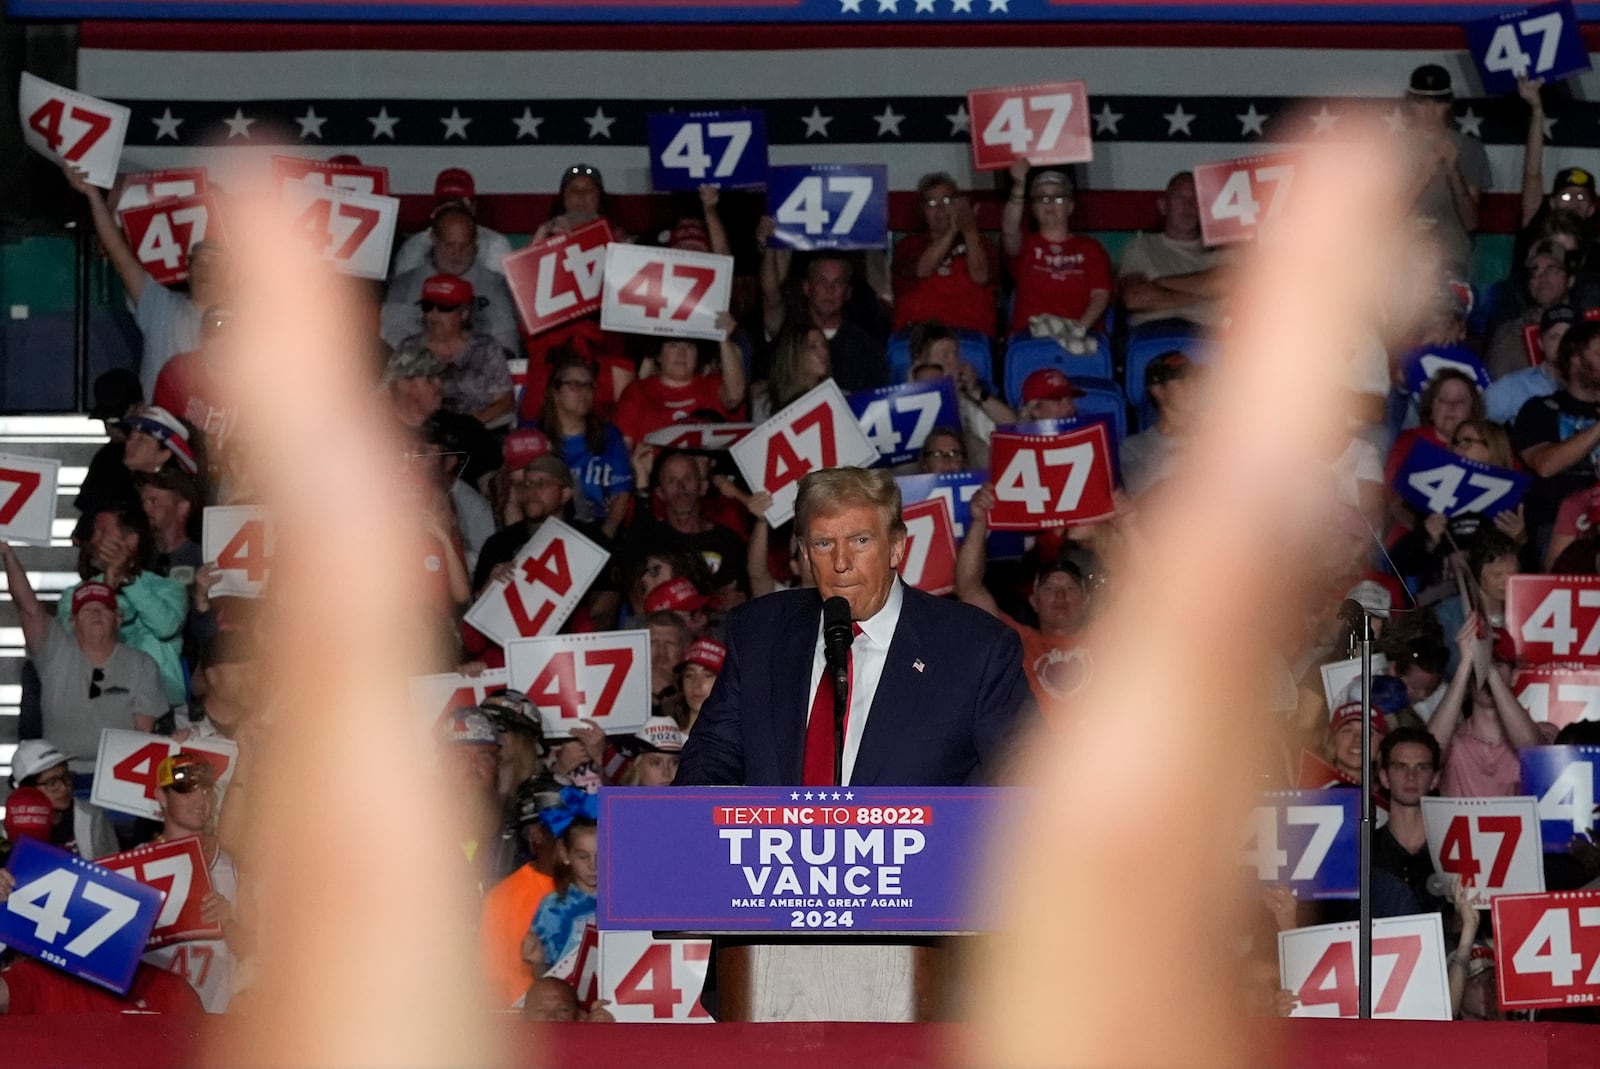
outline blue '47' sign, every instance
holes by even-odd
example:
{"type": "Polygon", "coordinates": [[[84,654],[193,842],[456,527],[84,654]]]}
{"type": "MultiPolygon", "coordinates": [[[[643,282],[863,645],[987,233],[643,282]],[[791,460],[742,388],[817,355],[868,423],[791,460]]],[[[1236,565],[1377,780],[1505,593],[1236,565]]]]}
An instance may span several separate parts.
{"type": "Polygon", "coordinates": [[[1465,24],[1469,49],[1486,93],[1495,95],[1515,92],[1518,74],[1548,82],[1590,69],[1588,53],[1580,32],[1577,16],[1571,2],[1559,2],[1515,10],[1465,24]]]}
{"type": "Polygon", "coordinates": [[[1492,517],[1503,511],[1515,509],[1532,481],[1528,474],[1486,464],[1459,456],[1452,451],[1418,438],[1409,451],[1396,474],[1393,487],[1405,501],[1429,514],[1438,513],[1449,517],[1471,513],[1492,517]]]}
{"type": "Polygon", "coordinates": [[[813,164],[797,166],[777,166],[769,169],[767,209],[777,225],[769,245],[800,250],[884,248],[888,235],[887,166],[878,165],[813,164]]]}
{"type": "Polygon", "coordinates": [[[1251,813],[1249,832],[1241,863],[1263,883],[1287,885],[1301,898],[1357,898],[1357,857],[1360,792],[1349,788],[1270,792],[1251,813]]]}
{"type": "Polygon", "coordinates": [[[952,380],[942,378],[930,381],[894,385],[848,395],[847,400],[863,432],[878,451],[881,465],[903,464],[916,458],[935,427],[959,428],[959,409],[952,380]]]}
{"type": "Polygon", "coordinates": [[[0,941],[81,979],[125,995],[162,905],[164,893],[34,839],[20,839],[6,865],[17,883],[0,912],[0,941]]]}
{"type": "Polygon", "coordinates": [[[1537,799],[1542,845],[1545,853],[1567,853],[1573,837],[1583,837],[1594,823],[1595,790],[1595,766],[1600,763],[1600,746],[1541,746],[1523,749],[1520,755],[1522,792],[1537,799]]]}
{"type": "Polygon", "coordinates": [[[693,191],[706,184],[723,188],[755,186],[766,182],[768,149],[764,112],[753,110],[649,114],[647,121],[652,187],[661,192],[693,191]]]}

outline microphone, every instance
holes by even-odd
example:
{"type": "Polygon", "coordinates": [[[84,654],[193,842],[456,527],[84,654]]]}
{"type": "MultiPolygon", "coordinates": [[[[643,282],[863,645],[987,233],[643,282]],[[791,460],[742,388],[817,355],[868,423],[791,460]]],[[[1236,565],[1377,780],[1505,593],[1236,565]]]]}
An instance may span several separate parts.
{"type": "Polygon", "coordinates": [[[1338,610],[1338,615],[1340,619],[1348,628],[1359,633],[1366,615],[1366,610],[1356,599],[1345,599],[1338,610]]]}
{"type": "Polygon", "coordinates": [[[830,673],[838,683],[847,679],[847,664],[848,652],[854,637],[850,605],[843,596],[834,596],[825,601],[823,607],[823,635],[826,663],[830,673]]]}

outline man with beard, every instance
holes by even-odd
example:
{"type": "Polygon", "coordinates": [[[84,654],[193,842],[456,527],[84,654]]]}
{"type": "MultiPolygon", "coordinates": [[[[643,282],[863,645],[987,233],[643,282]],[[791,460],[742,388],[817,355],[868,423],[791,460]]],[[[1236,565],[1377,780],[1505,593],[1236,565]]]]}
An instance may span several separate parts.
{"type": "Polygon", "coordinates": [[[432,250],[427,262],[392,279],[382,311],[381,335],[392,346],[424,331],[424,314],[421,304],[425,282],[440,274],[459,277],[471,285],[474,331],[491,336],[500,346],[514,354],[521,354],[521,341],[512,299],[503,276],[476,260],[478,235],[476,221],[467,209],[458,206],[442,208],[434,217],[430,231],[432,250]]]}

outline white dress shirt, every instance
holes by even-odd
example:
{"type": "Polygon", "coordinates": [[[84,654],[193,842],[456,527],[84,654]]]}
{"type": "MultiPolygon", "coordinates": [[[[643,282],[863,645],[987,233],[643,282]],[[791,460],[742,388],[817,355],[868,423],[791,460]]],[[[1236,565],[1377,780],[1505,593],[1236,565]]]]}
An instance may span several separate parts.
{"type": "MultiPolygon", "coordinates": [[[[862,633],[855,636],[851,648],[851,678],[850,701],[846,722],[845,743],[842,767],[842,784],[849,784],[871,705],[885,666],[904,600],[902,583],[897,576],[883,607],[871,618],[857,622],[862,633]]],[[[810,685],[805,698],[807,709],[811,708],[826,667],[825,648],[822,639],[822,625],[819,621],[810,685]]]]}

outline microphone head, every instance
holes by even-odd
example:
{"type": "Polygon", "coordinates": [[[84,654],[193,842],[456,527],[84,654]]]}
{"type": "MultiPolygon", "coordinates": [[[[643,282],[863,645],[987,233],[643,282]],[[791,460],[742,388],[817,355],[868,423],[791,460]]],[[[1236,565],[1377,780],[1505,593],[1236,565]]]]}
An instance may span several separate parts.
{"type": "Polygon", "coordinates": [[[1360,631],[1366,614],[1366,609],[1362,604],[1354,599],[1345,599],[1338,611],[1339,618],[1345,625],[1353,630],[1360,631]]]}
{"type": "Polygon", "coordinates": [[[848,631],[852,622],[850,604],[843,596],[835,596],[825,600],[823,607],[823,625],[825,631],[831,630],[842,627],[848,631]]]}

